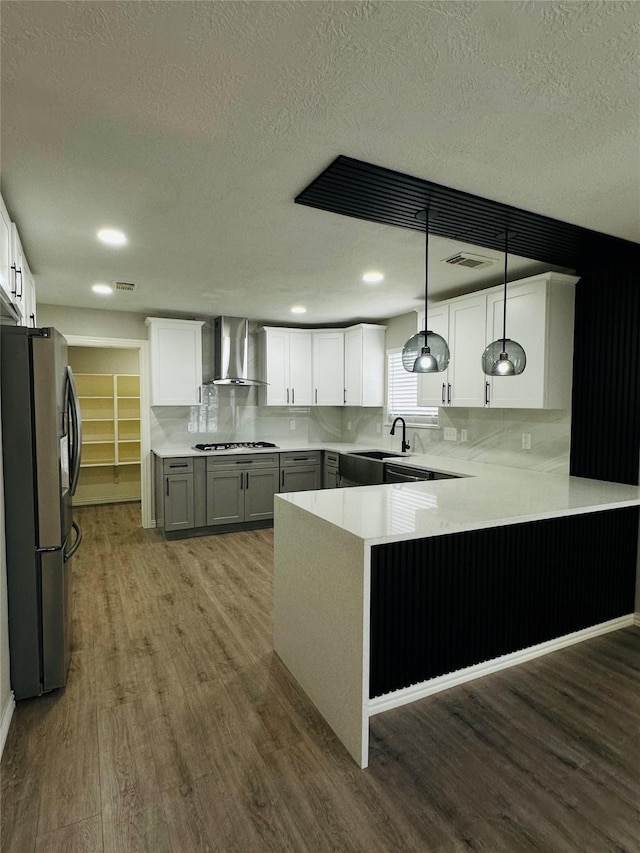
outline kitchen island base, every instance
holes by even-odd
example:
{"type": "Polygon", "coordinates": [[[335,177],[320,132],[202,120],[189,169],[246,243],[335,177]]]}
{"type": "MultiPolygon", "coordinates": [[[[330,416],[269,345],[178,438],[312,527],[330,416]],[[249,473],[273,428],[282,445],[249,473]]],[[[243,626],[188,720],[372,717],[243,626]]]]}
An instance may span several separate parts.
{"type": "Polygon", "coordinates": [[[368,765],[368,717],[457,684],[633,623],[638,523],[638,508],[634,506],[388,543],[370,543],[291,502],[276,500],[275,537],[274,640],[276,651],[361,768],[368,765]]]}

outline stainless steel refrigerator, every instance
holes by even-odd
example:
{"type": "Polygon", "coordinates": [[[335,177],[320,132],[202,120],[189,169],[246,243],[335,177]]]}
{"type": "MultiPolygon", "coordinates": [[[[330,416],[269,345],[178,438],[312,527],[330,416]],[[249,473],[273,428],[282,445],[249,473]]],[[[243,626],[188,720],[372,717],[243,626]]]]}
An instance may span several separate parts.
{"type": "Polygon", "coordinates": [[[11,683],[16,699],[35,696],[65,685],[70,658],[71,636],[71,574],[70,559],[80,544],[83,535],[72,517],[71,499],[78,481],[81,450],[81,418],[72,372],[67,363],[67,342],[55,329],[2,326],[0,333],[0,360],[2,429],[11,683]]]}

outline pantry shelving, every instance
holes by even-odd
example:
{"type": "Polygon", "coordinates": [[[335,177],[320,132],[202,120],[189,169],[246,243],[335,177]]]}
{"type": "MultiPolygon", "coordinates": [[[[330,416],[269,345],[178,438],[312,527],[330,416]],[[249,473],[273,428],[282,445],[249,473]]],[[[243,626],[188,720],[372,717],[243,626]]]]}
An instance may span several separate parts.
{"type": "Polygon", "coordinates": [[[75,377],[79,396],[83,428],[81,472],[80,481],[74,502],[78,504],[140,499],[140,468],[141,456],[140,433],[140,380],[138,375],[130,374],[76,373],[75,377]]]}

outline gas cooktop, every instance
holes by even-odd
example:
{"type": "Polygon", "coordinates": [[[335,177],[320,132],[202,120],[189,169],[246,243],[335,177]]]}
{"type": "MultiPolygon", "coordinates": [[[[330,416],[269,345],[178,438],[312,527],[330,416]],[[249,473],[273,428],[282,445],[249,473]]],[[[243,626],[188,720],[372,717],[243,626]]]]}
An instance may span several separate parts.
{"type": "Polygon", "coordinates": [[[243,448],[277,448],[277,445],[268,442],[260,441],[255,442],[229,442],[205,444],[200,443],[193,446],[193,449],[200,451],[213,451],[243,448]]]}

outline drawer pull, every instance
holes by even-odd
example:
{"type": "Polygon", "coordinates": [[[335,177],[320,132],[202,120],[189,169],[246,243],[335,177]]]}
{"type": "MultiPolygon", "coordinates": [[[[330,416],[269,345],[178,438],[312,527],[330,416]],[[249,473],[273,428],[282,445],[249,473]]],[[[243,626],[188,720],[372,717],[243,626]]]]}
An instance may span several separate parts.
{"type": "Polygon", "coordinates": [[[170,463],[169,467],[172,468],[186,468],[188,467],[188,463],[170,463]]]}

